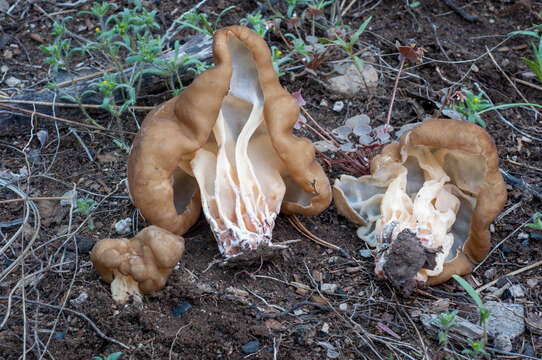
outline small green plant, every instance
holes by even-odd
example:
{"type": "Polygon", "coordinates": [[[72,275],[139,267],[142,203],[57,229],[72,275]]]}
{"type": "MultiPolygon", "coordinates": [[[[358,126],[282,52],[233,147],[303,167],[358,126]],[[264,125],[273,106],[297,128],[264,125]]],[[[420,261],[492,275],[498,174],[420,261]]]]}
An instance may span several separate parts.
{"type": "Polygon", "coordinates": [[[481,119],[479,114],[482,111],[492,107],[492,104],[487,100],[483,98],[482,92],[477,95],[468,90],[462,90],[463,97],[462,101],[455,106],[455,110],[461,114],[465,118],[462,120],[466,120],[477,124],[484,128],[486,127],[485,121],[481,119]]]}
{"type": "Polygon", "coordinates": [[[469,338],[471,349],[465,349],[469,355],[473,356],[475,359],[479,359],[486,355],[485,348],[485,344],[487,344],[487,332],[486,325],[487,321],[490,317],[490,310],[486,308],[481,299],[478,293],[472,287],[469,283],[459,276],[454,274],[453,277],[465,290],[469,295],[473,299],[477,306],[479,311],[479,322],[483,329],[483,338],[476,342],[469,338]]]}
{"type": "Polygon", "coordinates": [[[223,15],[229,11],[235,8],[235,6],[229,6],[220,12],[217,18],[213,24],[210,23],[205,13],[197,13],[197,11],[193,11],[188,13],[184,15],[182,20],[177,22],[183,27],[187,27],[209,36],[213,36],[217,29],[218,24],[223,15]]]}
{"type": "MultiPolygon", "coordinates": [[[[206,69],[206,65],[180,52],[178,42],[175,43],[174,56],[166,60],[159,56],[168,48],[168,35],[157,35],[155,31],[161,28],[155,18],[157,10],[149,11],[143,7],[140,1],[134,0],[129,2],[134,6],[124,8],[120,12],[117,4],[110,2],[94,2],[90,10],[78,12],[78,16],[93,16],[98,25],[95,29],[95,40],[84,43],[80,46],[73,47],[72,34],[67,27],[70,17],[55,21],[52,32],[55,38],[52,44],[41,46],[40,49],[47,55],[43,62],[49,65],[49,71],[53,77],[61,70],[66,71],[72,83],[73,94],[67,93],[52,80],[46,87],[52,90],[58,90],[62,98],[79,105],[88,122],[101,127],[87,112],[83,104],[83,98],[90,95],[99,95],[102,100],[101,107],[109,112],[116,121],[120,131],[122,129],[121,116],[135,104],[142,86],[143,74],[153,74],[169,79],[168,85],[175,96],[184,89],[180,72],[183,67],[198,73],[206,69]],[[72,69],[77,57],[91,57],[104,57],[111,70],[91,85],[89,89],[81,93],[78,87],[75,74],[72,69]],[[132,71],[125,71],[131,67],[132,71]]],[[[215,31],[221,16],[234,7],[229,7],[222,12],[213,25],[203,20],[207,17],[189,13],[187,22],[196,23],[195,18],[204,23],[203,28],[211,34],[215,31]]],[[[125,142],[122,134],[120,142],[125,142]]]]}
{"type": "Polygon", "coordinates": [[[534,73],[539,81],[542,83],[542,37],[540,32],[542,29],[542,25],[535,25],[534,27],[535,31],[524,30],[512,32],[511,35],[525,35],[534,37],[538,39],[538,48],[534,42],[531,43],[533,50],[534,57],[534,61],[524,57],[522,57],[522,61],[529,66],[529,67],[534,73]]]}
{"type": "Polygon", "coordinates": [[[439,324],[442,330],[438,332],[439,343],[444,347],[442,348],[447,349],[448,343],[448,336],[449,332],[455,325],[455,319],[458,313],[457,310],[450,312],[448,310],[444,313],[442,313],[433,321],[439,324]]]}
{"type": "Polygon", "coordinates": [[[469,339],[469,343],[470,349],[464,349],[461,354],[468,355],[474,359],[481,359],[489,355],[485,350],[485,344],[483,338],[479,341],[474,341],[471,339],[469,339]]]}
{"type": "Polygon", "coordinates": [[[268,30],[267,21],[262,15],[260,9],[253,15],[247,13],[246,17],[240,20],[240,23],[245,26],[250,27],[259,35],[262,37],[264,37],[268,30]]]}
{"type": "Polygon", "coordinates": [[[542,213],[538,212],[536,212],[533,216],[533,223],[530,223],[526,225],[528,227],[532,229],[542,231],[542,213]]]}
{"type": "Polygon", "coordinates": [[[122,352],[114,352],[116,353],[111,353],[111,354],[104,357],[103,358],[99,356],[94,356],[93,360],[117,360],[122,356],[122,352]]]}
{"type": "Polygon", "coordinates": [[[98,203],[94,200],[90,198],[86,197],[77,200],[77,208],[72,212],[77,213],[81,213],[83,216],[88,217],[88,227],[91,231],[95,229],[94,221],[91,215],[94,210],[98,207],[98,203]]]}

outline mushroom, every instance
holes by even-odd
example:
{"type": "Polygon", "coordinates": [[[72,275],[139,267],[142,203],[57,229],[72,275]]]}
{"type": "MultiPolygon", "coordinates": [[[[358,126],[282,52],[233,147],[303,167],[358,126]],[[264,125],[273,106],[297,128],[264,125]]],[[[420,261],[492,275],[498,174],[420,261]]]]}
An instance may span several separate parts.
{"type": "Polygon", "coordinates": [[[333,195],[337,208],[348,220],[360,225],[356,234],[370,246],[378,248],[375,272],[381,277],[386,277],[405,294],[409,294],[417,283],[431,285],[442,283],[454,274],[463,275],[471,272],[474,266],[486,256],[491,246],[489,226],[503,208],[507,195],[503,179],[498,168],[498,157],[495,145],[485,129],[466,121],[437,119],[426,122],[403,134],[399,143],[387,145],[371,162],[371,174],[357,178],[343,174],[334,184],[333,195]]]}
{"type": "Polygon", "coordinates": [[[137,301],[141,301],[142,295],[162,289],[174,267],[178,262],[184,251],[184,241],[182,237],[156,226],[149,226],[140,231],[133,239],[122,238],[118,239],[104,239],[96,243],[91,252],[91,260],[103,280],[111,284],[112,296],[116,302],[125,303],[131,295],[137,301]]]}
{"type": "Polygon", "coordinates": [[[294,136],[291,131],[299,116],[299,107],[295,99],[281,86],[273,69],[270,51],[264,40],[250,29],[240,26],[233,26],[216,31],[213,46],[215,66],[198,76],[189,87],[178,96],[159,106],[146,117],[131,150],[128,166],[129,191],[133,202],[143,216],[153,224],[182,235],[196,222],[202,207],[222,254],[227,258],[264,246],[271,246],[271,238],[276,216],[280,211],[290,214],[314,215],[326,209],[331,200],[331,189],[326,175],[315,159],[314,147],[308,139],[294,136]]]}

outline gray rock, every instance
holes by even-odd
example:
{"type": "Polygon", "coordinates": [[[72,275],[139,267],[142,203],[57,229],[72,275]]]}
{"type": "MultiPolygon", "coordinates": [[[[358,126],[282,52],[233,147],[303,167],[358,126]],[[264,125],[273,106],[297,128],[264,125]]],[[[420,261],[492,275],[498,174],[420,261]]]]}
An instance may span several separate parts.
{"type": "Polygon", "coordinates": [[[336,76],[329,79],[328,82],[330,91],[350,97],[352,97],[360,93],[366,91],[363,77],[369,88],[375,88],[378,83],[378,73],[372,65],[365,64],[362,70],[363,78],[353,63],[350,63],[343,75],[336,76]]]}
{"type": "Polygon", "coordinates": [[[8,0],[0,0],[0,12],[7,12],[7,9],[8,11],[10,5],[9,4],[7,1],[8,0]]]}
{"type": "Polygon", "coordinates": [[[10,68],[6,65],[2,65],[0,68],[0,72],[4,73],[8,71],[9,69],[10,68]]]}
{"type": "Polygon", "coordinates": [[[510,339],[507,335],[503,334],[499,334],[495,337],[494,341],[494,345],[497,349],[508,352],[511,352],[513,348],[512,349],[512,344],[510,339]]]}
{"type": "MultiPolygon", "coordinates": [[[[455,335],[459,335],[459,338],[468,339],[466,338],[477,339],[483,336],[483,328],[463,318],[456,316],[454,321],[455,325],[450,329],[450,333],[455,335]]],[[[443,329],[438,321],[439,315],[435,314],[423,314],[419,316],[423,325],[427,330],[436,334],[439,331],[443,329]]]]}
{"type": "Polygon", "coordinates": [[[520,304],[507,304],[494,301],[488,301],[485,305],[490,311],[490,317],[488,320],[486,325],[488,333],[491,337],[495,337],[500,334],[506,335],[512,340],[524,333],[525,329],[524,316],[524,307],[520,304]]]}

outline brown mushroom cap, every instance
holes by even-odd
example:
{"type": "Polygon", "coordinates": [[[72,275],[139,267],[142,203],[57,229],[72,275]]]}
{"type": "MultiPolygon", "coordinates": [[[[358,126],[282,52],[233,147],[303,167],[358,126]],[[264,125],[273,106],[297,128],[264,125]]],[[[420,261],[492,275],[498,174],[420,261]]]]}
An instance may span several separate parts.
{"type": "MultiPolygon", "coordinates": [[[[409,196],[420,195],[418,191],[430,180],[450,178],[442,188],[442,181],[435,189],[445,189],[438,201],[451,201],[444,208],[455,213],[455,219],[449,233],[453,238],[453,242],[443,264],[442,271],[437,274],[428,273],[427,284],[432,285],[448,280],[452,274],[463,275],[471,271],[475,263],[480,262],[487,254],[491,246],[490,239],[489,226],[502,209],[506,200],[506,191],[504,182],[498,168],[498,157],[495,145],[485,130],[474,124],[465,121],[437,119],[425,122],[402,136],[399,143],[387,145],[371,164],[371,174],[360,178],[357,184],[386,185],[394,178],[403,174],[394,170],[398,166],[407,170],[406,183],[406,192],[409,196]]],[[[383,224],[373,224],[371,228],[377,232],[383,230],[383,224]]],[[[363,239],[368,234],[370,226],[366,226],[361,233],[363,239]]],[[[353,197],[358,202],[367,200],[367,198],[353,197]]],[[[398,199],[394,200],[390,198],[387,207],[392,202],[398,203],[398,199]]],[[[377,261],[377,269],[381,269],[382,261],[377,261]]],[[[338,207],[341,213],[351,214],[338,207]]],[[[354,200],[347,198],[346,204],[354,200]]],[[[340,181],[336,187],[342,188],[340,181]]],[[[334,189],[334,195],[340,191],[334,189]]]]}
{"type": "MultiPolygon", "coordinates": [[[[202,162],[210,163],[214,159],[198,151],[204,149],[213,155],[221,145],[216,136],[224,133],[215,127],[223,106],[244,108],[242,103],[251,101],[239,96],[237,90],[244,85],[243,81],[256,81],[256,95],[262,99],[264,124],[253,141],[267,142],[272,153],[257,160],[261,163],[267,162],[282,179],[286,193],[269,195],[266,201],[282,200],[281,210],[285,212],[312,215],[323,211],[331,202],[331,191],[329,182],[323,170],[314,158],[315,152],[312,143],[307,139],[294,136],[292,130],[299,114],[299,106],[293,97],[281,87],[273,68],[270,51],[264,40],[250,29],[240,26],[232,26],[216,32],[213,45],[215,66],[203,73],[180,95],[161,105],[144,120],[142,128],[133,145],[128,164],[128,179],[131,198],[143,216],[152,223],[178,234],[183,234],[196,221],[201,209],[201,197],[213,189],[212,181],[202,188],[202,181],[208,174],[202,168],[202,162]],[[247,55],[251,59],[243,59],[251,65],[240,68],[237,59],[247,55]],[[243,79],[243,72],[248,73],[247,79],[243,79]],[[265,135],[270,140],[259,140],[265,135]],[[244,47],[240,52],[238,46],[244,47]]],[[[259,172],[263,166],[259,164],[252,168],[259,172]]]]}
{"type": "Polygon", "coordinates": [[[126,277],[125,283],[133,283],[138,287],[134,292],[147,293],[156,291],[164,287],[168,277],[184,252],[184,238],[156,226],[150,226],[140,231],[133,239],[122,238],[118,239],[104,239],[96,243],[91,253],[91,260],[104,282],[113,283],[117,277],[126,277]]]}

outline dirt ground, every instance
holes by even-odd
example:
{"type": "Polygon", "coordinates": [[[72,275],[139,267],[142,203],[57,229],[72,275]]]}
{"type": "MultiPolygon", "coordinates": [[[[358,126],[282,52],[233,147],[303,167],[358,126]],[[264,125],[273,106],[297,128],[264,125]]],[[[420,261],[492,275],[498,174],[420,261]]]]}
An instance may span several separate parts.
{"type": "MultiPolygon", "coordinates": [[[[301,239],[273,259],[244,268],[227,269],[209,264],[220,257],[217,245],[203,216],[185,236],[187,250],[163,290],[145,297],[143,303],[115,304],[111,298],[109,286],[100,279],[88,256],[94,242],[107,237],[118,237],[113,226],[120,219],[138,217],[125,189],[127,154],[114,144],[110,133],[63,124],[36,117],[32,129],[29,121],[20,121],[16,127],[0,128],[0,171],[18,172],[29,165],[29,177],[15,184],[30,197],[59,197],[72,188],[100,203],[93,215],[96,228],[91,232],[80,213],[68,214],[56,199],[34,200],[42,218],[37,232],[33,227],[36,219],[30,216],[14,244],[5,243],[15,234],[26,211],[22,201],[0,203],[0,271],[7,271],[29,242],[36,240],[22,262],[17,264],[0,285],[0,324],[7,315],[6,325],[0,329],[0,359],[20,359],[26,350],[26,358],[87,359],[122,351],[122,359],[295,359],[354,358],[377,359],[445,359],[437,338],[422,327],[420,315],[458,309],[461,316],[476,321],[477,311],[463,289],[452,281],[402,297],[387,282],[376,279],[373,258],[363,258],[358,251],[367,248],[356,236],[356,227],[338,214],[334,204],[318,216],[299,218],[310,232],[344,249],[351,256],[316,244],[302,235],[281,214],[273,233],[273,242],[301,239]],[[32,131],[47,130],[50,137],[37,162],[27,163],[23,151],[32,131]],[[339,286],[333,295],[320,296],[317,290],[319,282],[339,286]],[[95,161],[91,161],[70,129],[74,127],[95,161]],[[17,286],[24,276],[24,286],[12,293],[17,286]],[[89,295],[85,301],[75,302],[83,294],[89,295]]],[[[532,1],[453,1],[467,13],[478,18],[469,22],[441,0],[422,0],[418,7],[410,8],[401,1],[356,1],[342,20],[356,29],[370,14],[373,18],[360,43],[381,77],[372,97],[358,96],[349,99],[330,91],[323,81],[325,75],[282,76],[280,83],[292,93],[301,89],[307,109],[320,125],[329,131],[356,114],[368,114],[373,127],[384,124],[399,63],[395,43],[407,44],[414,41],[426,51],[422,64],[407,67],[399,83],[391,123],[395,129],[438,112],[433,102],[439,99],[438,91],[455,82],[474,90],[477,83],[496,104],[523,102],[519,92],[530,102],[542,104],[542,91],[513,80],[517,78],[536,85],[521,57],[533,58],[529,38],[506,34],[541,22],[542,4],[532,1]],[[335,101],[345,101],[345,109],[338,113],[330,109],[335,101]],[[502,71],[494,65],[489,50],[502,71]]],[[[12,76],[24,82],[15,89],[0,81],[0,99],[38,91],[46,84],[47,70],[38,46],[52,41],[50,14],[70,15],[71,8],[56,7],[53,2],[22,2],[9,15],[0,12],[0,65],[8,66],[3,80],[12,76]]],[[[508,200],[492,231],[493,246],[505,240],[468,280],[480,285],[541,260],[541,242],[518,235],[528,232],[523,226],[542,206],[540,200],[508,184],[508,200]]],[[[541,119],[526,108],[503,109],[504,118],[538,141],[514,131],[494,112],[482,115],[498,148],[501,169],[533,186],[542,185],[541,119]]],[[[492,359],[540,358],[542,354],[542,267],[536,267],[507,279],[522,286],[526,295],[513,299],[506,291],[499,301],[524,304],[526,318],[541,320],[514,341],[511,353],[489,351],[492,359]]],[[[257,2],[209,0],[200,7],[213,21],[219,11],[232,4],[237,6],[220,21],[221,26],[238,24],[240,18],[259,9],[257,2]]],[[[175,18],[198,3],[192,0],[145,2],[158,11],[157,18],[162,29],[167,29],[175,18]]],[[[156,105],[172,96],[164,87],[155,93],[145,95],[137,105],[156,105]]],[[[93,37],[95,25],[77,17],[68,25],[85,37],[93,37]]],[[[83,118],[78,110],[56,107],[57,117],[79,121],[83,118]]],[[[102,124],[114,127],[114,121],[101,110],[89,110],[102,124]]],[[[0,200],[20,198],[9,187],[0,186],[0,200]]],[[[124,129],[136,132],[133,119],[125,118],[124,129]]],[[[183,42],[195,32],[183,29],[177,38],[183,42]]],[[[282,44],[279,37],[270,33],[265,38],[271,44],[282,44]]],[[[325,168],[332,182],[341,170],[325,168]]],[[[451,343],[457,354],[466,346],[457,340],[451,343]]],[[[96,72],[105,66],[96,59],[90,64],[96,72]]],[[[83,2],[76,10],[88,9],[91,2],[83,2]]],[[[312,133],[302,129],[302,134],[316,140],[312,133]]],[[[29,148],[40,148],[36,138],[29,148]]],[[[138,121],[142,121],[146,112],[138,112],[138,121]]],[[[136,228],[145,226],[140,218],[136,228]]]]}

